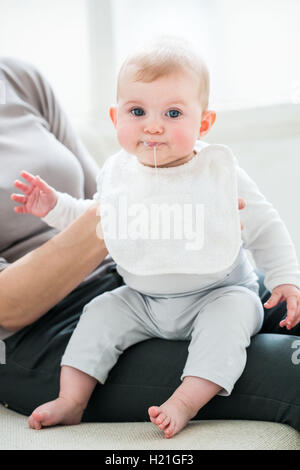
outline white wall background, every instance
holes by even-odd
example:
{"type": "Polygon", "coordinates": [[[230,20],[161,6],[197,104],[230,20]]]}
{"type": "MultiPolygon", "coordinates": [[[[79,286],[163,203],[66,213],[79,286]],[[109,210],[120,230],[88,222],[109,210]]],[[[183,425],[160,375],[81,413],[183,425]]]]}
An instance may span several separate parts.
{"type": "Polygon", "coordinates": [[[14,56],[33,63],[44,73],[51,82],[69,114],[76,116],[78,110],[85,110],[88,105],[88,85],[89,65],[86,0],[0,0],[0,56],[14,56]]]}
{"type": "MultiPolygon", "coordinates": [[[[300,90],[300,0],[294,0],[168,0],[112,0],[115,31],[117,65],[138,42],[159,33],[175,34],[187,38],[196,46],[207,61],[211,74],[212,88],[211,105],[220,109],[233,109],[273,104],[291,101],[295,82],[298,78],[300,90]]],[[[300,92],[298,97],[300,102],[300,92]]]]}
{"type": "Polygon", "coordinates": [[[73,122],[93,156],[101,164],[107,155],[119,148],[108,115],[108,107],[114,100],[116,71],[127,53],[140,42],[159,34],[175,34],[188,39],[199,48],[209,66],[211,75],[211,95],[210,106],[217,111],[217,122],[206,140],[230,145],[244,168],[258,184],[261,190],[279,211],[293,238],[300,259],[300,226],[298,206],[300,195],[300,0],[294,0],[131,0],[0,0],[0,56],[15,56],[35,63],[50,81],[73,122]]]}

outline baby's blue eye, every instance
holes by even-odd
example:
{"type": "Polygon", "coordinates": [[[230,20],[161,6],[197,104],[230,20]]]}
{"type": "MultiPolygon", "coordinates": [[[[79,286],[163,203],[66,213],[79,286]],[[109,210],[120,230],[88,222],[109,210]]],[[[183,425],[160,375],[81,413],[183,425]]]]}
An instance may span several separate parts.
{"type": "Polygon", "coordinates": [[[143,109],[141,108],[135,108],[131,110],[131,113],[135,116],[140,117],[138,116],[143,116],[145,114],[143,109]]]}
{"type": "Polygon", "coordinates": [[[176,118],[179,117],[180,113],[181,115],[180,111],[173,109],[171,111],[170,109],[167,113],[168,116],[172,118],[176,118]]]}

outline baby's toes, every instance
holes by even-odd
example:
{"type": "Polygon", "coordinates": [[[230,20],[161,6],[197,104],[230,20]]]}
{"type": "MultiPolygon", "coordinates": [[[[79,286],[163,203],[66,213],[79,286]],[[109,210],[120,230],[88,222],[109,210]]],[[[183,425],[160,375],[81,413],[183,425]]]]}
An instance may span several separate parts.
{"type": "Polygon", "coordinates": [[[41,423],[37,420],[35,419],[33,415],[31,415],[28,419],[28,424],[30,428],[38,430],[42,428],[42,427],[41,423]]]}
{"type": "Polygon", "coordinates": [[[167,415],[165,413],[161,412],[160,413],[157,417],[155,421],[157,425],[161,425],[167,417],[167,415]]]}
{"type": "Polygon", "coordinates": [[[159,416],[161,412],[158,406],[151,406],[148,410],[148,412],[150,419],[152,423],[157,424],[157,419],[159,416]]]}
{"type": "Polygon", "coordinates": [[[165,438],[171,438],[175,433],[175,423],[171,421],[168,426],[164,429],[164,432],[165,438]]]}
{"type": "Polygon", "coordinates": [[[39,410],[38,412],[36,409],[33,413],[33,418],[34,418],[36,422],[40,423],[42,426],[46,426],[51,425],[51,417],[50,417],[48,412],[47,411],[39,410]]]}
{"type": "Polygon", "coordinates": [[[161,423],[159,425],[157,422],[158,428],[162,430],[166,428],[166,426],[168,426],[169,425],[171,420],[170,416],[165,416],[165,417],[161,423]]]}

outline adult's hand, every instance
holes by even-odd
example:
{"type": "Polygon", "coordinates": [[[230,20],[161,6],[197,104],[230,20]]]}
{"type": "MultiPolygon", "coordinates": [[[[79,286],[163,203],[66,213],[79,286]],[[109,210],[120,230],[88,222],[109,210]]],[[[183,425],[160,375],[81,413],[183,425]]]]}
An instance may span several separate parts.
{"type": "MultiPolygon", "coordinates": [[[[245,208],[246,207],[246,203],[244,199],[242,197],[238,197],[238,209],[241,210],[245,208]]],[[[244,227],[242,223],[241,224],[241,229],[242,231],[244,227]]]]}

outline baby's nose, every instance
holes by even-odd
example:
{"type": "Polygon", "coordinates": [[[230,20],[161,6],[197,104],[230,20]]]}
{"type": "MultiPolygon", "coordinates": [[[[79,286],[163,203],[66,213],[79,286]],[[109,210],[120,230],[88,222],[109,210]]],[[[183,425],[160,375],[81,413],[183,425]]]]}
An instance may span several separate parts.
{"type": "Polygon", "coordinates": [[[144,132],[147,133],[155,134],[158,133],[162,133],[164,129],[162,123],[157,120],[153,120],[152,118],[152,120],[146,123],[144,128],[144,132]]]}

